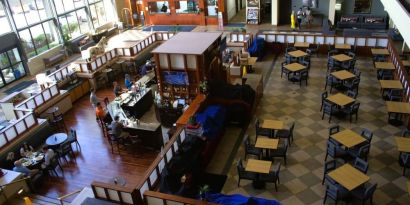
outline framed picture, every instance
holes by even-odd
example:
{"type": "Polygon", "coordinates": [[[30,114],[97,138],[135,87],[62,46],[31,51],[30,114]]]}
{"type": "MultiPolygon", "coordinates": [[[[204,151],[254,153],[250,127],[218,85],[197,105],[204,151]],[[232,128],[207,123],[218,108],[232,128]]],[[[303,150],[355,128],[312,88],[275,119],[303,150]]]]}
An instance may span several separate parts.
{"type": "Polygon", "coordinates": [[[353,13],[371,13],[371,6],[372,0],[355,0],[354,7],[354,9],[353,13]]]}

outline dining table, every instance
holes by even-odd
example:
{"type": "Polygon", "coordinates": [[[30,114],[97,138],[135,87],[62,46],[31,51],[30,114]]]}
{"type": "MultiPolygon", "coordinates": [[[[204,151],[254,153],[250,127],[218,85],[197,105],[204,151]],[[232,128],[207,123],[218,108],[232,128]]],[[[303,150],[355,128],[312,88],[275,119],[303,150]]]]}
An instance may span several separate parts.
{"type": "MultiPolygon", "coordinates": [[[[247,162],[245,169],[245,171],[257,173],[258,175],[261,174],[268,174],[272,165],[272,162],[270,161],[260,160],[252,159],[248,159],[247,162]]],[[[255,181],[254,179],[252,184],[255,189],[261,189],[265,187],[265,182],[259,180],[259,175],[255,181]]]]}
{"type": "Polygon", "coordinates": [[[335,44],[335,49],[346,50],[350,50],[351,49],[351,45],[349,44],[335,44]]]}
{"type": "Polygon", "coordinates": [[[343,165],[328,173],[328,176],[334,180],[348,190],[351,191],[369,181],[370,177],[360,171],[351,165],[347,163],[343,165]]]}
{"type": "Polygon", "coordinates": [[[255,143],[255,147],[258,148],[265,150],[266,150],[265,154],[266,155],[262,157],[265,159],[268,159],[269,157],[269,151],[272,150],[276,150],[278,147],[279,139],[276,139],[264,137],[258,137],[255,143]]]}
{"type": "Polygon", "coordinates": [[[30,169],[39,168],[39,165],[43,162],[44,158],[44,153],[38,152],[31,152],[26,155],[26,156],[21,158],[20,160],[22,163],[22,165],[30,169]]]}
{"type": "Polygon", "coordinates": [[[386,102],[387,109],[388,115],[388,120],[390,124],[397,126],[399,126],[403,124],[402,120],[401,120],[403,115],[407,115],[410,114],[410,104],[407,102],[406,102],[387,101],[386,102]],[[395,116],[394,120],[393,118],[392,120],[391,116],[393,113],[395,116]]]}
{"type": "Polygon", "coordinates": [[[331,138],[335,140],[344,146],[349,149],[354,147],[366,141],[366,139],[357,133],[349,129],[345,129],[345,130],[338,132],[332,135],[331,134],[331,138]]]}
{"type": "Polygon", "coordinates": [[[395,141],[397,146],[398,151],[401,152],[410,153],[410,138],[402,137],[395,137],[395,141]]]}
{"type": "Polygon", "coordinates": [[[352,60],[353,58],[347,55],[343,54],[336,54],[338,55],[334,55],[330,57],[339,62],[343,62],[352,60]]]}
{"type": "Polygon", "coordinates": [[[301,58],[306,56],[309,55],[305,52],[300,50],[296,50],[296,51],[289,52],[288,54],[293,57],[297,58],[301,58]]]}
{"type": "Polygon", "coordinates": [[[260,126],[262,128],[271,130],[270,137],[273,137],[275,132],[275,130],[282,130],[284,127],[284,122],[279,120],[277,120],[265,119],[260,126]]]}
{"type": "Polygon", "coordinates": [[[337,94],[327,97],[326,100],[330,101],[330,102],[335,104],[339,106],[339,107],[343,107],[351,104],[355,102],[355,99],[350,97],[346,95],[341,93],[337,93],[337,94]]]}
{"type": "Polygon", "coordinates": [[[66,133],[56,133],[50,136],[46,139],[46,144],[50,146],[54,146],[52,147],[58,146],[67,140],[68,137],[66,133]]]}

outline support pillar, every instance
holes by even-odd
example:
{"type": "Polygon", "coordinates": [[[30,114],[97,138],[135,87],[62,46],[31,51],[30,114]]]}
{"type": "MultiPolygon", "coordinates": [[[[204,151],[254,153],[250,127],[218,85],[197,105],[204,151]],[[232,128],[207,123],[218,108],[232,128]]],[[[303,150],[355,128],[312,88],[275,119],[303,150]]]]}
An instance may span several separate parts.
{"type": "Polygon", "coordinates": [[[277,26],[279,21],[278,18],[279,20],[279,0],[271,0],[271,24],[275,26],[277,26]]]}

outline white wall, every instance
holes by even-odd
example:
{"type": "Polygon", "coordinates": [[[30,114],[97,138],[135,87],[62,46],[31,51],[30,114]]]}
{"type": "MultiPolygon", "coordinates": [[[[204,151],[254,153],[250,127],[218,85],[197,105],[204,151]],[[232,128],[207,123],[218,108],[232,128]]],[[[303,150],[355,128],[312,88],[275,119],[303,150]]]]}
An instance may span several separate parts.
{"type": "Polygon", "coordinates": [[[384,6],[384,8],[387,12],[388,13],[390,18],[391,18],[407,44],[410,44],[410,29],[409,24],[410,20],[410,16],[407,12],[401,5],[398,1],[394,0],[381,0],[384,6]]]}
{"type": "Polygon", "coordinates": [[[229,20],[233,17],[235,16],[236,12],[235,1],[237,0],[227,0],[226,7],[228,19],[229,20]]]}
{"type": "Polygon", "coordinates": [[[43,62],[43,58],[51,57],[52,56],[58,53],[59,53],[62,48],[62,45],[59,45],[41,54],[29,59],[27,63],[29,71],[29,72],[31,75],[35,75],[37,74],[45,71],[45,66],[43,62]]]}

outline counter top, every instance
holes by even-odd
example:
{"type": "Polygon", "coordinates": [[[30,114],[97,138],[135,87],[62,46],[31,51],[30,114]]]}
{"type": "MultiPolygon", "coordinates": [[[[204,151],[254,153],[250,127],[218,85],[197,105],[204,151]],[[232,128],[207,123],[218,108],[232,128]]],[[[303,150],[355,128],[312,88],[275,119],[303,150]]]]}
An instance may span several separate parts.
{"type": "Polygon", "coordinates": [[[23,178],[23,174],[19,172],[16,172],[11,170],[1,169],[3,171],[4,175],[4,176],[0,178],[0,185],[3,185],[8,184],[16,180],[21,178],[22,176],[23,178]]]}

